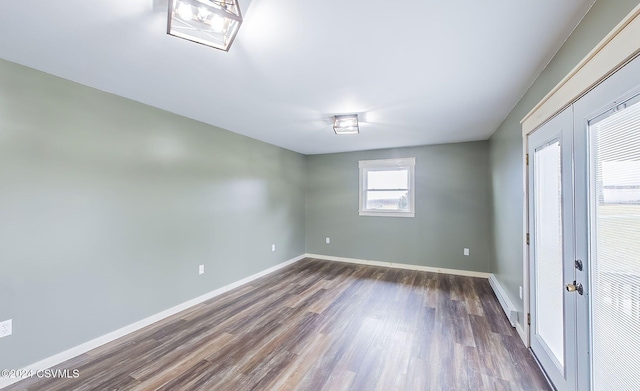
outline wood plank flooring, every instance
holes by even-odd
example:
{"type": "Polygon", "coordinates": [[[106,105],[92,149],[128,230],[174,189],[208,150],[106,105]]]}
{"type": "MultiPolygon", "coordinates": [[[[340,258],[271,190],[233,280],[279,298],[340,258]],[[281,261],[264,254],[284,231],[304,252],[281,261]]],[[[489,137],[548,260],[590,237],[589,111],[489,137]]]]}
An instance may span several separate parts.
{"type": "Polygon", "coordinates": [[[545,390],[550,389],[534,360],[504,316],[486,279],[305,259],[277,272],[238,288],[62,364],[55,368],[81,371],[77,379],[29,379],[11,386],[5,390],[312,390],[385,390],[545,390]]]}

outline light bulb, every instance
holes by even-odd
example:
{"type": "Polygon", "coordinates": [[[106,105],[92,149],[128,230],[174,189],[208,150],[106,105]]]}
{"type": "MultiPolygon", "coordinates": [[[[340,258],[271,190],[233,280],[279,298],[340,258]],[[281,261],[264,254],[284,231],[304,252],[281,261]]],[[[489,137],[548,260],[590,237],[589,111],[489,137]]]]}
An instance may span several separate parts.
{"type": "Polygon", "coordinates": [[[348,128],[355,127],[355,121],[352,119],[344,119],[339,122],[339,126],[343,128],[348,128]]]}
{"type": "Polygon", "coordinates": [[[224,27],[225,18],[222,17],[216,14],[214,14],[211,19],[210,22],[211,27],[214,32],[218,32],[218,33],[223,31],[224,27]]]}
{"type": "Polygon", "coordinates": [[[202,7],[201,6],[198,10],[198,19],[202,22],[204,22],[209,15],[210,13],[209,11],[202,7]]]}
{"type": "Polygon", "coordinates": [[[191,5],[187,4],[183,2],[180,2],[180,4],[177,9],[177,12],[180,17],[181,18],[186,21],[190,21],[192,19],[193,15],[191,5]]]}

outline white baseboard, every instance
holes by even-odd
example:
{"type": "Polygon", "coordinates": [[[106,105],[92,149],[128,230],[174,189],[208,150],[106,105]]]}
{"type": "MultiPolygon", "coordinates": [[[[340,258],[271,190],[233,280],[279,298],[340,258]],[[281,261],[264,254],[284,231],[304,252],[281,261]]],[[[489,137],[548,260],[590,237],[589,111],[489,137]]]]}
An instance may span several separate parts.
{"type": "Polygon", "coordinates": [[[313,258],[332,261],[351,263],[375,266],[395,268],[411,270],[423,271],[472,277],[489,278],[490,273],[482,272],[453,269],[416,265],[368,260],[332,256],[315,254],[307,254],[304,255],[309,258],[313,258]]]}
{"type": "Polygon", "coordinates": [[[490,274],[489,278],[489,282],[499,302],[509,321],[514,328],[517,324],[517,310],[515,306],[510,299],[497,279],[494,274],[490,274]]]}
{"type": "MultiPolygon", "coordinates": [[[[252,275],[180,304],[136,322],[67,350],[49,357],[23,368],[23,371],[36,371],[50,368],[87,352],[152,324],[219,295],[287,266],[305,258],[307,255],[301,255],[252,275]]],[[[22,380],[22,378],[0,378],[0,389],[22,380]]]]}
{"type": "Polygon", "coordinates": [[[516,322],[516,330],[518,333],[518,334],[526,347],[529,347],[528,342],[527,335],[526,337],[525,331],[522,325],[521,324],[516,322]]]}

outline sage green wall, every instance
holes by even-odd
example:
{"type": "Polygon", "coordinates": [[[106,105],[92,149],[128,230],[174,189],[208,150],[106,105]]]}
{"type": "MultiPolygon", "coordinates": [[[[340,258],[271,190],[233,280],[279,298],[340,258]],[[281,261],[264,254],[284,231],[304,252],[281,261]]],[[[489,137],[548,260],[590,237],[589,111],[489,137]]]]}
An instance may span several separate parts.
{"type": "Polygon", "coordinates": [[[2,60],[0,60],[0,321],[13,318],[14,335],[0,339],[0,368],[18,369],[304,253],[305,156],[2,60]],[[206,273],[198,276],[198,264],[205,264],[206,273]],[[277,252],[271,252],[271,243],[277,244],[277,252]]]}
{"type": "Polygon", "coordinates": [[[567,74],[638,4],[639,0],[598,0],[559,51],[490,139],[491,151],[491,165],[493,196],[493,221],[495,242],[494,246],[495,256],[491,258],[490,270],[494,273],[519,311],[519,323],[523,320],[523,304],[519,297],[519,286],[523,285],[522,257],[523,235],[523,213],[522,202],[523,196],[521,119],[567,74]]]}
{"type": "Polygon", "coordinates": [[[308,253],[362,259],[476,271],[488,271],[490,248],[492,241],[490,222],[491,216],[490,210],[491,204],[489,166],[489,146],[487,141],[308,156],[307,164],[306,247],[308,253]],[[416,218],[358,216],[358,160],[395,158],[416,156],[416,218]],[[470,256],[463,256],[463,247],[470,247],[470,256]],[[326,236],[331,238],[331,244],[324,243],[326,236]]]}

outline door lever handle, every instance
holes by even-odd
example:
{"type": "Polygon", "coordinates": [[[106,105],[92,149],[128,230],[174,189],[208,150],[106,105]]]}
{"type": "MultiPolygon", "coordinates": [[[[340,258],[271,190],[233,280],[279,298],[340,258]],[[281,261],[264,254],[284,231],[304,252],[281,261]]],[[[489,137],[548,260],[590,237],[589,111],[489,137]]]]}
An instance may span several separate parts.
{"type": "Polygon", "coordinates": [[[581,295],[583,295],[584,291],[582,284],[575,281],[572,282],[574,283],[568,283],[566,286],[566,290],[569,292],[577,292],[581,295]]]}

